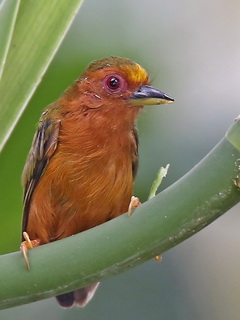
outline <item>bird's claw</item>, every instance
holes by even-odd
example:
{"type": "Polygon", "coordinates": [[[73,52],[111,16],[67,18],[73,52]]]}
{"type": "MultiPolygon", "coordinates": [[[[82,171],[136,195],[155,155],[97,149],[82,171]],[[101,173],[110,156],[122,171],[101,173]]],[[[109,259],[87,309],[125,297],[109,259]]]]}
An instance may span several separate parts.
{"type": "Polygon", "coordinates": [[[141,206],[141,203],[138,197],[132,196],[131,199],[128,209],[128,215],[129,217],[132,213],[133,209],[137,208],[140,204],[141,206]]]}
{"type": "Polygon", "coordinates": [[[20,250],[22,253],[24,257],[25,263],[27,269],[30,270],[30,265],[28,257],[28,250],[39,245],[40,245],[40,240],[30,240],[30,238],[27,232],[23,232],[23,238],[26,240],[21,243],[20,250]]]}
{"type": "Polygon", "coordinates": [[[155,261],[160,262],[162,260],[162,256],[160,255],[156,255],[158,256],[155,256],[154,260],[155,258],[155,261]]]}

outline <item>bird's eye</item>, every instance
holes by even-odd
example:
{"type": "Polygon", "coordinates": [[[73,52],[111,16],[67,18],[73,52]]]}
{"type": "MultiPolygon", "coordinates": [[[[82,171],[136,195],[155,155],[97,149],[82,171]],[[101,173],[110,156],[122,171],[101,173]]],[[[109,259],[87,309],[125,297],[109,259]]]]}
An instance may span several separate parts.
{"type": "Polygon", "coordinates": [[[104,80],[104,87],[107,91],[111,93],[116,92],[122,91],[125,87],[125,82],[123,78],[121,76],[117,75],[109,75],[111,76],[107,76],[104,80]]]}
{"type": "Polygon", "coordinates": [[[109,89],[113,90],[117,90],[120,86],[120,82],[119,78],[118,78],[114,76],[110,77],[109,77],[107,81],[107,85],[109,89]]]}

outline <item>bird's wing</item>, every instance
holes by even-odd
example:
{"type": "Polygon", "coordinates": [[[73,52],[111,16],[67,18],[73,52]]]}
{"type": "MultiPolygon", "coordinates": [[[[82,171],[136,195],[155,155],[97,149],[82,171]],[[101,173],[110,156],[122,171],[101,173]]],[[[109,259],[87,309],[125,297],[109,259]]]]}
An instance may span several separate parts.
{"type": "Polygon", "coordinates": [[[58,138],[60,126],[60,120],[53,121],[46,117],[44,112],[37,131],[34,137],[32,145],[23,171],[22,178],[22,182],[24,190],[24,204],[22,226],[22,231],[26,231],[28,220],[30,206],[33,193],[48,164],[50,159],[53,155],[56,150],[58,143],[58,138]]]}
{"type": "Polygon", "coordinates": [[[135,141],[134,155],[132,159],[132,167],[133,179],[135,179],[138,169],[139,163],[138,147],[139,141],[136,127],[134,127],[133,130],[134,141],[135,141]]]}

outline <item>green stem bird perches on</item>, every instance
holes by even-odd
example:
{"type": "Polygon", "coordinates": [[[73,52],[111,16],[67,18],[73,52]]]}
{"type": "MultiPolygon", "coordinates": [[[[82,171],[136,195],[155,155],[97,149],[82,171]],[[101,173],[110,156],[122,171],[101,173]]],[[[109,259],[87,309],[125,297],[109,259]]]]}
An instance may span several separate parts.
{"type": "Polygon", "coordinates": [[[36,301],[85,286],[138,265],[178,244],[202,229],[240,201],[239,177],[240,153],[240,117],[235,123],[228,131],[226,135],[218,144],[202,161],[183,177],[175,183],[150,200],[138,207],[130,217],[125,214],[104,224],[71,237],[33,249],[29,253],[32,267],[30,271],[26,270],[22,256],[20,252],[0,256],[0,308],[2,309],[36,301]]]}

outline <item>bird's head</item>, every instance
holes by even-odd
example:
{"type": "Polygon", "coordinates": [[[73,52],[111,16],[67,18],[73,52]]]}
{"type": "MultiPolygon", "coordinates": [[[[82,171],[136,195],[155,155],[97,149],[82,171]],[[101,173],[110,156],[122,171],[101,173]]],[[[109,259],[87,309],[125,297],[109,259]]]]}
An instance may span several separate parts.
{"type": "Polygon", "coordinates": [[[82,75],[63,95],[59,104],[63,106],[62,110],[66,114],[71,114],[74,118],[74,114],[85,116],[90,116],[85,119],[96,119],[99,123],[99,117],[105,117],[103,121],[116,122],[120,124],[121,121],[134,122],[141,108],[145,105],[157,105],[170,103],[174,101],[166,94],[151,86],[148,74],[140,65],[126,58],[122,58],[110,56],[106,58],[92,62],[82,75]]]}
{"type": "Polygon", "coordinates": [[[120,103],[132,107],[147,105],[154,105],[172,103],[174,100],[164,93],[150,86],[150,81],[147,72],[138,64],[126,58],[115,57],[111,56],[103,59],[92,62],[85,71],[81,79],[81,84],[84,88],[85,92],[92,94],[99,98],[99,103],[101,99],[109,104],[114,103],[120,103]]]}

